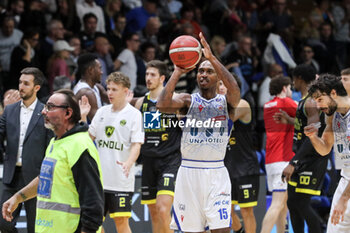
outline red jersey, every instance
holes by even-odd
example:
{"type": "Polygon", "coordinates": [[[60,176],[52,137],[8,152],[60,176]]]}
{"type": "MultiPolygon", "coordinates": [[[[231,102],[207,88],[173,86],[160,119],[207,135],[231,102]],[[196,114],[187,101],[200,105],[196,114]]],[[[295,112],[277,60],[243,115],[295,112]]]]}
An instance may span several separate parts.
{"type": "Polygon", "coordinates": [[[264,104],[264,119],[267,139],[266,140],[266,153],[265,164],[284,161],[288,161],[295,155],[292,149],[293,143],[294,125],[290,124],[278,124],[274,121],[273,116],[277,111],[278,113],[280,109],[284,111],[290,116],[294,118],[296,114],[297,105],[292,99],[288,97],[284,98],[275,97],[274,99],[264,104]]]}

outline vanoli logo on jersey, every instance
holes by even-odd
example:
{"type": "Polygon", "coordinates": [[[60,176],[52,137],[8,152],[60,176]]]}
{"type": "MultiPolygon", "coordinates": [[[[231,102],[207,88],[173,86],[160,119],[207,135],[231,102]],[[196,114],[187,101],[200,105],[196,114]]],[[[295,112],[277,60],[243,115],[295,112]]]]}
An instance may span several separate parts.
{"type": "Polygon", "coordinates": [[[220,128],[222,123],[222,121],[226,120],[226,116],[225,115],[219,116],[213,117],[215,118],[210,118],[204,121],[195,119],[188,118],[187,116],[185,120],[171,121],[167,120],[169,119],[162,119],[161,117],[162,113],[160,113],[158,109],[156,112],[144,112],[143,115],[143,121],[144,129],[156,129],[176,127],[185,128],[190,128],[194,127],[199,128],[205,127],[203,128],[220,128]]]}
{"type": "Polygon", "coordinates": [[[115,129],[113,126],[106,126],[105,129],[105,133],[108,138],[111,137],[111,136],[113,133],[115,129]]]}

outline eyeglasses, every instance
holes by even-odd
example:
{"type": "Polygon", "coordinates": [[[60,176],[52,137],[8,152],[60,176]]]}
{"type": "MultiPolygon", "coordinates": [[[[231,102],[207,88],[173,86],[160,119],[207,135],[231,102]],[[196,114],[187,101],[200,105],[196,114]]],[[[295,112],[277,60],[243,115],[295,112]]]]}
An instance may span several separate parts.
{"type": "Polygon", "coordinates": [[[314,51],[310,50],[304,50],[304,53],[312,53],[314,51]]]}
{"type": "Polygon", "coordinates": [[[70,106],[62,105],[47,104],[45,104],[44,107],[45,111],[53,111],[55,107],[56,108],[61,108],[66,109],[70,106]]]}

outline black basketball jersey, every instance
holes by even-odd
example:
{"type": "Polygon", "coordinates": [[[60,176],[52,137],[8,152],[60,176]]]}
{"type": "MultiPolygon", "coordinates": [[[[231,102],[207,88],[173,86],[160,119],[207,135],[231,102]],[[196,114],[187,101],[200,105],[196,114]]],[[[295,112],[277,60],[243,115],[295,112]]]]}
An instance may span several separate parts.
{"type": "MultiPolygon", "coordinates": [[[[307,138],[307,137],[304,133],[304,127],[308,126],[308,121],[305,109],[305,104],[308,98],[310,98],[311,97],[307,97],[302,99],[299,103],[297,108],[294,127],[293,146],[293,150],[296,154],[298,150],[299,150],[303,143],[307,138]]],[[[310,165],[312,166],[313,161],[316,159],[320,159],[325,160],[325,165],[327,164],[327,160],[328,156],[323,156],[319,155],[312,145],[309,146],[311,146],[310,150],[306,150],[308,151],[308,153],[303,155],[303,159],[299,162],[301,170],[303,170],[303,167],[310,165]]],[[[320,112],[320,117],[321,127],[320,127],[318,135],[321,136],[326,125],[325,122],[325,117],[323,112],[320,112]]]]}
{"type": "MultiPolygon", "coordinates": [[[[172,153],[180,151],[180,146],[182,130],[177,125],[178,120],[176,114],[171,114],[161,113],[161,127],[158,129],[151,129],[149,128],[145,129],[145,141],[141,148],[141,153],[143,156],[154,157],[163,157],[168,155],[172,153]]],[[[157,112],[156,102],[150,100],[149,94],[145,96],[140,110],[142,113],[147,112],[157,112]]]]}
{"type": "Polygon", "coordinates": [[[243,176],[259,174],[259,166],[257,158],[255,151],[253,147],[253,139],[252,132],[253,134],[252,126],[252,122],[246,123],[237,120],[234,125],[227,147],[225,158],[225,165],[228,169],[232,178],[240,177],[243,176]]]}

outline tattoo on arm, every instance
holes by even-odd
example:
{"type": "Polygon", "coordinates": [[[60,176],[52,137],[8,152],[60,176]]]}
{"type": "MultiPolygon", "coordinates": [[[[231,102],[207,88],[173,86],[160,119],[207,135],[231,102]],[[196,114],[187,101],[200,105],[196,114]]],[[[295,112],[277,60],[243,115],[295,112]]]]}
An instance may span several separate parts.
{"type": "Polygon", "coordinates": [[[23,200],[24,201],[26,201],[27,198],[25,194],[21,192],[19,192],[19,194],[23,200]]]}

